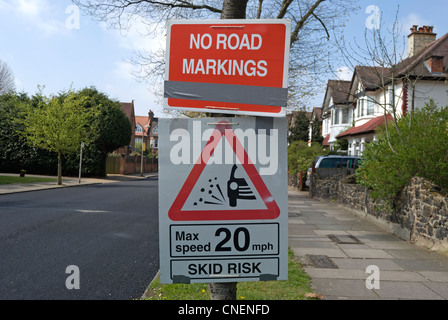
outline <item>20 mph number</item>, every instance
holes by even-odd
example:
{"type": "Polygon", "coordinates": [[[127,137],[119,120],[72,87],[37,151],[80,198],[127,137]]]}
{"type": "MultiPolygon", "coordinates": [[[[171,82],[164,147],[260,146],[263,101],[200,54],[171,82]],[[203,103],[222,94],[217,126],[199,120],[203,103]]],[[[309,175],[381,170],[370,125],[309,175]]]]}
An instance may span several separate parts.
{"type": "Polygon", "coordinates": [[[247,250],[250,245],[250,235],[248,229],[241,227],[235,230],[233,234],[229,229],[225,228],[218,228],[214,236],[219,237],[223,237],[222,241],[219,242],[216,246],[215,251],[219,252],[232,251],[232,247],[227,245],[233,242],[233,247],[238,251],[242,252],[247,250]],[[232,240],[233,237],[233,241],[232,240]]]}
{"type": "Polygon", "coordinates": [[[225,256],[264,255],[274,255],[279,253],[279,225],[276,223],[256,223],[254,224],[229,224],[219,225],[215,224],[193,225],[174,225],[170,227],[171,251],[171,257],[187,257],[225,256]]]}

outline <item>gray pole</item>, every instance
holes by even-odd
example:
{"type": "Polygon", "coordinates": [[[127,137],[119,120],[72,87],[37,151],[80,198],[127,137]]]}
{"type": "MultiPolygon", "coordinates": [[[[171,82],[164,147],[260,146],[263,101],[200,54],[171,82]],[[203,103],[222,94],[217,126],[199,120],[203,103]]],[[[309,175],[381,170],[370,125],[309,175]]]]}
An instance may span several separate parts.
{"type": "Polygon", "coordinates": [[[79,173],[79,184],[81,183],[81,179],[82,165],[83,149],[85,145],[85,144],[83,141],[81,144],[80,152],[80,156],[79,173]]]}
{"type": "MultiPolygon", "coordinates": [[[[209,283],[210,296],[212,300],[236,300],[237,290],[237,282],[230,282],[228,283],[209,283]]],[[[221,16],[221,19],[246,19],[246,8],[248,0],[223,0],[223,8],[221,16]]],[[[215,116],[224,116],[226,115],[218,114],[215,116]]]]}

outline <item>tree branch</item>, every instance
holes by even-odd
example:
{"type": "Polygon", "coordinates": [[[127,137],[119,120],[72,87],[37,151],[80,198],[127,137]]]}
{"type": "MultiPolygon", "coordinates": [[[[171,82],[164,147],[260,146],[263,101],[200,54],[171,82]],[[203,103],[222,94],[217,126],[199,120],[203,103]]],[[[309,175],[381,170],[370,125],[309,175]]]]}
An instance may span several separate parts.
{"type": "MultiPolygon", "coordinates": [[[[188,1],[178,0],[175,2],[174,3],[170,2],[155,1],[149,0],[144,1],[145,2],[152,4],[164,6],[172,8],[189,8],[195,10],[200,10],[205,9],[215,13],[220,13],[223,11],[221,10],[216,8],[208,5],[202,4],[204,5],[196,5],[188,1]],[[179,2],[178,5],[176,2],[179,2]]],[[[142,2],[143,1],[136,1],[138,2],[142,2]]]]}
{"type": "Polygon", "coordinates": [[[326,32],[327,36],[327,40],[330,40],[330,35],[328,31],[328,30],[323,22],[318,16],[314,14],[314,11],[312,14],[321,24],[324,28],[326,32]]]}
{"type": "Polygon", "coordinates": [[[281,7],[281,8],[277,17],[277,19],[282,19],[285,15],[287,11],[288,8],[293,1],[294,0],[283,0],[281,7]]]}
{"type": "Polygon", "coordinates": [[[291,47],[298,39],[298,34],[301,29],[307,20],[313,13],[322,2],[326,0],[317,0],[314,4],[302,18],[297,22],[296,26],[291,34],[291,47]]]}
{"type": "Polygon", "coordinates": [[[262,5],[264,0],[259,0],[259,6],[258,6],[256,19],[260,19],[262,10],[262,5]]]}

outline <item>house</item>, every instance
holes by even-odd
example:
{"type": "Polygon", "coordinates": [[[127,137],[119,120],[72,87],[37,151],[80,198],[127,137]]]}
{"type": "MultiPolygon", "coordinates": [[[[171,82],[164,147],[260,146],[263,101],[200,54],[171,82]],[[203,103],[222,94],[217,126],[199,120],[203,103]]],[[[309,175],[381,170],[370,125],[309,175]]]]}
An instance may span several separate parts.
{"type": "MultiPolygon", "coordinates": [[[[135,115],[134,104],[134,100],[131,101],[133,102],[120,102],[120,105],[122,109],[131,123],[131,128],[135,128],[135,122],[136,124],[135,115]]],[[[121,147],[113,152],[113,153],[117,154],[126,155],[130,155],[135,146],[135,133],[133,130],[131,138],[130,145],[121,147]]]]}
{"type": "MultiPolygon", "coordinates": [[[[411,28],[411,32],[408,38],[408,57],[390,68],[359,66],[355,68],[346,99],[348,103],[346,109],[352,107],[352,119],[353,127],[338,134],[335,138],[348,140],[348,155],[361,155],[367,144],[376,139],[375,131],[379,125],[384,124],[386,113],[388,121],[423,107],[429,99],[433,99],[438,106],[448,106],[448,33],[437,40],[432,27],[427,26],[419,27],[415,25],[411,28]]],[[[331,146],[331,132],[338,130],[333,127],[336,123],[331,121],[330,130],[325,131],[325,126],[322,134],[330,133],[329,142],[331,146]]],[[[325,119],[325,112],[329,112],[331,107],[322,112],[325,119]]],[[[345,107],[341,106],[341,110],[345,107]]]]}
{"type": "Polygon", "coordinates": [[[148,133],[149,141],[149,145],[151,149],[151,152],[155,154],[158,150],[159,144],[158,133],[159,129],[158,122],[158,118],[153,116],[155,115],[154,114],[150,109],[148,114],[149,126],[148,133]]]}
{"type": "Polygon", "coordinates": [[[156,153],[158,149],[158,118],[154,118],[154,114],[150,109],[147,116],[135,116],[136,121],[135,130],[135,145],[142,143],[145,145],[145,150],[151,150],[151,153],[156,153]]]}
{"type": "Polygon", "coordinates": [[[136,116],[135,119],[136,124],[135,125],[135,131],[134,129],[135,135],[135,146],[137,146],[140,144],[144,143],[145,145],[145,150],[149,145],[149,139],[148,135],[149,125],[149,120],[147,116],[136,116]]]}
{"type": "Polygon", "coordinates": [[[321,111],[322,123],[322,135],[324,138],[323,145],[330,148],[330,150],[334,150],[337,142],[336,136],[348,128],[352,126],[353,116],[353,105],[349,103],[348,94],[351,83],[350,81],[332,80],[328,80],[327,87],[321,111]]]}

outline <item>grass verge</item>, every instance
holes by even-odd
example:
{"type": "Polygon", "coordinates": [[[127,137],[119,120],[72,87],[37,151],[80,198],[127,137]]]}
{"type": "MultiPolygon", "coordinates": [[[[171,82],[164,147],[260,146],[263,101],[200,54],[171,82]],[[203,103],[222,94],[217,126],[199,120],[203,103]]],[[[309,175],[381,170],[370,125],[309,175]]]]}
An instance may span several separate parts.
{"type": "Polygon", "coordinates": [[[11,184],[27,183],[48,182],[56,182],[57,180],[56,178],[52,178],[34,177],[25,177],[5,176],[0,176],[0,185],[11,184]]]}
{"type": "MultiPolygon", "coordinates": [[[[312,293],[310,277],[305,273],[299,261],[294,256],[291,250],[289,250],[288,257],[288,269],[289,275],[287,281],[269,281],[247,282],[239,282],[237,286],[237,300],[314,300],[318,296],[312,293]]],[[[150,286],[148,291],[150,296],[146,299],[153,300],[210,300],[210,296],[208,284],[161,284],[158,278],[150,286]]]]}

